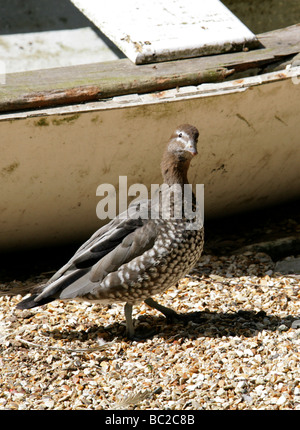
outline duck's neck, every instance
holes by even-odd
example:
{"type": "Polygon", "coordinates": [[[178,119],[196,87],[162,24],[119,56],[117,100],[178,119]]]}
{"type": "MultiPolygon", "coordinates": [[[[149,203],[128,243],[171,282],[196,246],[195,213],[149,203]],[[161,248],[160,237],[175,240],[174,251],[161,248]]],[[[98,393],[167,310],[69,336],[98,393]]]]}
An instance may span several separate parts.
{"type": "Polygon", "coordinates": [[[185,160],[181,161],[173,154],[167,151],[164,154],[161,165],[161,169],[163,177],[165,183],[169,185],[178,184],[182,186],[189,183],[188,181],[187,174],[190,162],[189,160],[185,160]]]}

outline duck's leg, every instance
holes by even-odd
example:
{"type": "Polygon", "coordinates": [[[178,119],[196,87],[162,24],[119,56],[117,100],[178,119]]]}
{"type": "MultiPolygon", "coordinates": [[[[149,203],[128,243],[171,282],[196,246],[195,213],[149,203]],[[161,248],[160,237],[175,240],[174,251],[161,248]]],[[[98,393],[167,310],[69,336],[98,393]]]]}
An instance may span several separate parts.
{"type": "MultiPolygon", "coordinates": [[[[126,302],[124,309],[125,316],[126,322],[126,337],[131,340],[135,340],[137,341],[144,340],[151,336],[155,335],[155,330],[152,329],[148,331],[144,331],[140,334],[136,334],[134,329],[132,315],[132,310],[133,306],[131,304],[127,303],[126,302]]],[[[152,301],[155,303],[157,302],[152,301]]],[[[161,305],[156,304],[159,306],[161,305]]],[[[168,308],[163,308],[166,309],[168,308]]],[[[176,314],[174,311],[173,312],[176,314]]]]}
{"type": "Polygon", "coordinates": [[[129,339],[133,339],[134,337],[134,330],[132,316],[132,305],[128,303],[126,303],[124,307],[124,311],[126,322],[126,335],[128,338],[129,339]]]}
{"type": "Polygon", "coordinates": [[[171,320],[178,319],[180,318],[178,314],[174,310],[161,305],[151,298],[149,298],[145,300],[145,303],[149,306],[156,309],[165,315],[167,319],[171,320]]]}

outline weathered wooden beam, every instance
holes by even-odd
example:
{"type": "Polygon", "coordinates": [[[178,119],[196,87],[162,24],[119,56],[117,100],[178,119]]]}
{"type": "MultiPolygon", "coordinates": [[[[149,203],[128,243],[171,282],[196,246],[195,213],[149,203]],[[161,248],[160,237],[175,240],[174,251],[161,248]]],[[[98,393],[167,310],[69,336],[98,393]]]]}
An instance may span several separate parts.
{"type": "Polygon", "coordinates": [[[119,95],[160,91],[180,86],[193,85],[198,85],[202,83],[222,81],[229,75],[235,71],[242,71],[250,68],[263,66],[300,52],[300,23],[290,27],[258,35],[262,48],[245,52],[232,53],[153,64],[137,66],[127,59],[118,60],[109,62],[24,72],[7,74],[5,84],[0,85],[0,111],[4,112],[45,107],[52,107],[67,104],[95,101],[119,95]]]}
{"type": "Polygon", "coordinates": [[[245,46],[252,47],[257,47],[257,38],[220,0],[203,1],[197,0],[159,0],[150,3],[149,0],[129,0],[125,1],[113,0],[106,2],[90,0],[70,0],[84,14],[135,64],[143,64],[160,62],[235,51],[241,51],[245,46]]]}

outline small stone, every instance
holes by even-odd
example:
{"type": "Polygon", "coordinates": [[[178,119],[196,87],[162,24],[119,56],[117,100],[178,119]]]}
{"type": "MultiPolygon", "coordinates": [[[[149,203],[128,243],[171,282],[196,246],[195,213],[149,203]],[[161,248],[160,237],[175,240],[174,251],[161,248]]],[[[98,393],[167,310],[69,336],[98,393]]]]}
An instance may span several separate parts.
{"type": "Polygon", "coordinates": [[[242,394],[242,400],[247,403],[252,403],[253,401],[252,397],[250,395],[246,394],[242,394]]]}
{"type": "Polygon", "coordinates": [[[245,380],[241,380],[243,381],[239,381],[236,387],[236,388],[241,389],[245,387],[247,385],[245,380]]]}
{"type": "Polygon", "coordinates": [[[286,396],[282,395],[277,401],[276,404],[279,406],[281,406],[285,404],[287,400],[286,396]]]}
{"type": "Polygon", "coordinates": [[[278,331],[282,331],[280,332],[284,331],[287,331],[288,329],[288,327],[284,324],[282,324],[278,326],[278,331]]]}
{"type": "Polygon", "coordinates": [[[298,320],[293,321],[292,325],[291,326],[292,329],[296,329],[300,328],[300,319],[298,320]]]}
{"type": "Polygon", "coordinates": [[[45,399],[43,403],[44,403],[44,406],[50,409],[52,409],[54,406],[54,400],[50,399],[45,399]]]}
{"type": "Polygon", "coordinates": [[[244,354],[248,356],[252,356],[250,357],[254,356],[254,354],[252,350],[248,348],[244,350],[244,354]]]}

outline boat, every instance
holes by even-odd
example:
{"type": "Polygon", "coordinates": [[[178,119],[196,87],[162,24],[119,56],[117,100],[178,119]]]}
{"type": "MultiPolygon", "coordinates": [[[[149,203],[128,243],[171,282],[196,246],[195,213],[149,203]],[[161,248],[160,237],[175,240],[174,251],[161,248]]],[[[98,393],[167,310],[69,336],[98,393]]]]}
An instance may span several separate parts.
{"type": "Polygon", "coordinates": [[[188,122],[197,126],[200,132],[198,147],[199,155],[193,160],[189,180],[195,184],[204,184],[205,218],[225,216],[268,206],[300,198],[300,154],[299,147],[300,125],[300,23],[255,35],[256,45],[226,52],[138,65],[124,55],[101,62],[0,73],[0,168],[1,190],[0,213],[0,248],[4,250],[52,245],[84,240],[105,222],[97,217],[96,208],[102,196],[96,194],[100,184],[112,184],[118,192],[120,176],[127,176],[128,188],[133,183],[159,184],[161,180],[159,164],[163,148],[170,134],[177,125],[188,122]]]}

